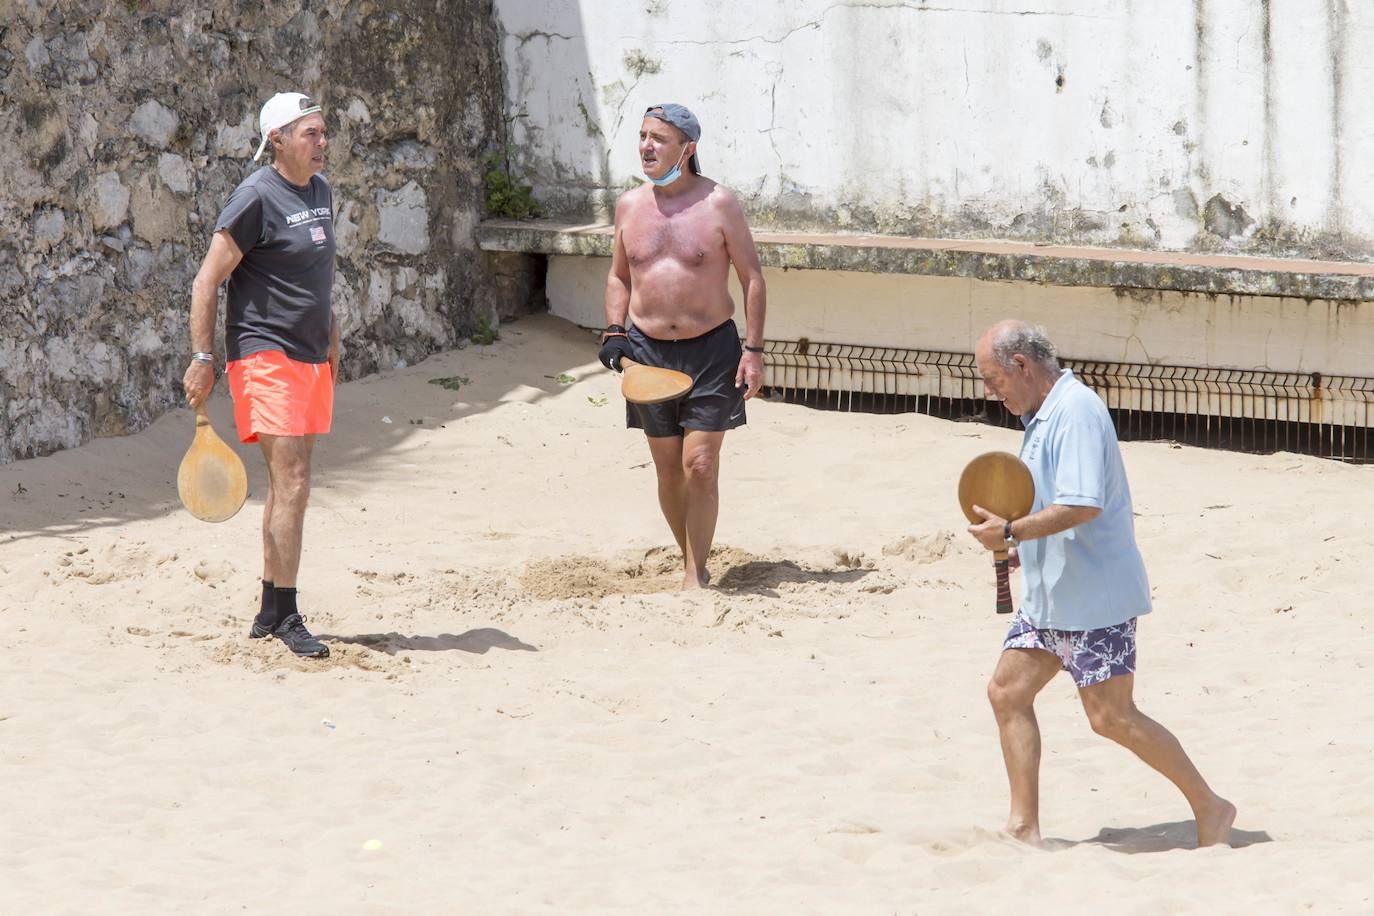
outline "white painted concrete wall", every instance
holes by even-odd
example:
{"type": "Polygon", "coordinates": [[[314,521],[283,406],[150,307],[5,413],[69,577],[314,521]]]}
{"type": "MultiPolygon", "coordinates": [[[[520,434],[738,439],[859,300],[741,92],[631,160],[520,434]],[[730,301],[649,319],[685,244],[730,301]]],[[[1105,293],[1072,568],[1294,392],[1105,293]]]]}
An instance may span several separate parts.
{"type": "MultiPolygon", "coordinates": [[[[1001,318],[1016,317],[1045,326],[1065,357],[1082,360],[1342,375],[1367,377],[1374,365],[1374,303],[1350,303],[1270,297],[1213,296],[1162,292],[1119,296],[1110,290],[950,278],[765,268],[769,303],[765,330],[768,338],[970,353],[981,332],[1001,318]]],[[[605,325],[602,302],[610,259],[586,257],[555,257],[550,259],[547,288],[553,313],[589,328],[605,325]]],[[[744,300],[732,276],[732,295],[737,304],[744,300]]],[[[743,309],[737,308],[736,321],[743,327],[743,309]]]]}
{"type": "Polygon", "coordinates": [[[1374,257],[1374,208],[1368,204],[1374,157],[1374,4],[1363,0],[798,0],[754,3],[705,0],[495,0],[502,26],[512,140],[540,198],[556,210],[602,208],[638,177],[635,134],[645,106],[672,99],[690,105],[704,124],[700,154],[707,174],[738,190],[756,217],[778,226],[872,229],[938,236],[1031,238],[1067,242],[1190,249],[1270,249],[1316,256],[1374,257]]]}

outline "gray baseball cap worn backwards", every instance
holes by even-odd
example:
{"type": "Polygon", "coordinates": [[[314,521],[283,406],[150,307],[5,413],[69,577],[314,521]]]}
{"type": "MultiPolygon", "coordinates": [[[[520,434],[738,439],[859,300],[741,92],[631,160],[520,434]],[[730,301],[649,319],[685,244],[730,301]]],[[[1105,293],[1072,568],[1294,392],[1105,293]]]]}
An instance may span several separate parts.
{"type": "MultiPolygon", "coordinates": [[[[695,115],[683,105],[672,103],[650,106],[645,113],[645,117],[651,117],[664,121],[677,127],[692,141],[699,141],[701,133],[700,125],[695,115]]],[[[695,152],[689,159],[690,169],[697,175],[703,174],[695,152]]]]}

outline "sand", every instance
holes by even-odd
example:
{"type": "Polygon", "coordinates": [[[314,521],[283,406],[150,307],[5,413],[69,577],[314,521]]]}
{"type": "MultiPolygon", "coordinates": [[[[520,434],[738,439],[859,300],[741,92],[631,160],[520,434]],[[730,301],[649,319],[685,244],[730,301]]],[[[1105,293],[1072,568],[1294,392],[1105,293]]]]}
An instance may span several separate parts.
{"type": "MultiPolygon", "coordinates": [[[[1370,619],[1373,469],[1288,454],[1252,456],[1146,442],[1123,447],[1157,611],[1142,621],[1138,703],[1177,734],[1211,783],[1239,807],[1234,848],[1195,850],[1190,811],[1171,785],[1089,729],[1067,678],[1055,680],[1038,704],[1044,739],[1042,826],[1054,849],[1036,850],[1000,837],[1008,794],[985,690],[1006,624],[994,614],[990,562],[965,533],[953,490],[963,462],[989,448],[1017,448],[1018,433],[921,417],[834,413],[753,401],[747,427],[727,437],[714,591],[682,594],[643,438],[625,430],[615,381],[595,363],[589,335],[549,317],[504,326],[501,340],[340,386],[335,433],[320,442],[301,581],[301,608],[334,652],[325,663],[294,659],[276,643],[245,638],[258,593],[262,459],[245,447],[252,495],[243,512],[220,526],[196,522],[176,504],[175,469],[193,428],[189,412],[172,412],[143,433],[0,468],[0,616],[9,638],[0,667],[0,781],[7,797],[0,839],[0,913],[561,913],[1368,912],[1374,909],[1374,716],[1366,697],[1374,672],[1370,619]]],[[[230,407],[221,385],[210,413],[228,439],[230,407]]]]}

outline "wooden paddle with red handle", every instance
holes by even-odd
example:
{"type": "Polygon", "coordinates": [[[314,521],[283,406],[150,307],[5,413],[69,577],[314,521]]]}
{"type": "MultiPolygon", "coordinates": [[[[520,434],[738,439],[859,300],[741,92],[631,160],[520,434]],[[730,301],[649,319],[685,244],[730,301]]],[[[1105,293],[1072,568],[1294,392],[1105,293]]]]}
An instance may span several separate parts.
{"type": "MultiPolygon", "coordinates": [[[[1017,456],[1007,452],[996,451],[983,454],[970,461],[961,475],[958,488],[959,502],[964,513],[973,525],[987,521],[972,510],[974,504],[1009,522],[1028,515],[1034,503],[1035,490],[1033,478],[1028,468],[1017,456]]],[[[1000,614],[1012,613],[1014,607],[1010,591],[1008,551],[1004,548],[994,551],[997,596],[996,611],[1000,614]]]]}

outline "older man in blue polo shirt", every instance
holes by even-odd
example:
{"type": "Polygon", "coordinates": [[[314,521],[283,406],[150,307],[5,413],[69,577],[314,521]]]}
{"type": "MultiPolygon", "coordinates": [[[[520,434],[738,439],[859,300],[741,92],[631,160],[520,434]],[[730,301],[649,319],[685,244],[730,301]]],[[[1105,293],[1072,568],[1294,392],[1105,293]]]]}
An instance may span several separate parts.
{"type": "Polygon", "coordinates": [[[1139,711],[1133,701],[1137,618],[1151,611],[1148,580],[1134,537],[1130,491],[1112,421],[1102,401],[1058,363],[1055,347],[1042,330],[1018,321],[1002,321],[987,331],[977,344],[975,358],[989,396],[1001,398],[1026,426],[1020,456],[1031,470],[1037,490],[1032,514],[1010,523],[978,507],[985,521],[968,529],[989,550],[1010,547],[1017,552],[1023,573],[1022,602],[1014,617],[988,691],[997,720],[1012,795],[1007,833],[1030,843],[1040,842],[1038,784],[1040,736],[1033,706],[1035,697],[1061,669],[1072,674],[1092,730],[1121,744],[1174,783],[1186,797],[1196,819],[1199,847],[1227,843],[1236,812],[1233,805],[1212,791],[1170,731],[1139,711]]]}

